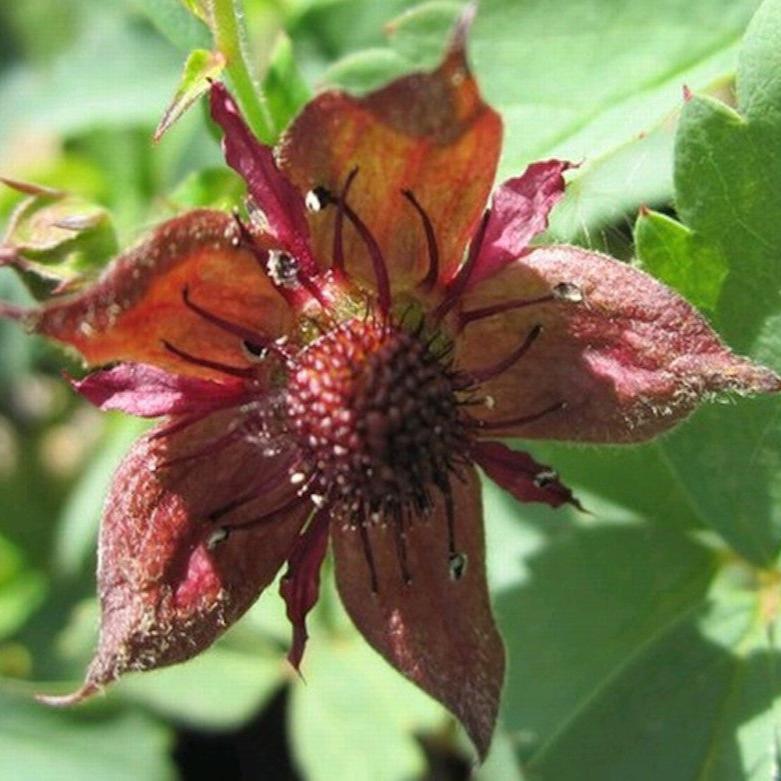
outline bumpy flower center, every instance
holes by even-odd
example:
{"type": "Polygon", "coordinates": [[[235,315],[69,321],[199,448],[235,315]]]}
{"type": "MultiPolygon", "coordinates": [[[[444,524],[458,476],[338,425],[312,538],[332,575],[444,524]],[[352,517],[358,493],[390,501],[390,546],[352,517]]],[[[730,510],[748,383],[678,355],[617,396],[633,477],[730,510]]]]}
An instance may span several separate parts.
{"type": "Polygon", "coordinates": [[[448,492],[450,472],[465,455],[469,446],[469,426],[458,399],[459,377],[449,366],[442,352],[419,334],[372,318],[355,318],[345,321],[307,346],[299,355],[287,388],[287,409],[291,430],[299,442],[303,465],[293,478],[305,484],[316,502],[328,503],[342,520],[355,525],[392,517],[401,522],[407,512],[424,512],[431,507],[435,491],[448,492]]]}

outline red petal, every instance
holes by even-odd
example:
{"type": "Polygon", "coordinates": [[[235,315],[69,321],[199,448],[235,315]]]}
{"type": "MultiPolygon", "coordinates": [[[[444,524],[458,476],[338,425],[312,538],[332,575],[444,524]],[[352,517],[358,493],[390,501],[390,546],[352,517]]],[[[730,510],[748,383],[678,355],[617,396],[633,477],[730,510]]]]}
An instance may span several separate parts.
{"type": "Polygon", "coordinates": [[[287,478],[288,456],[285,452],[275,458],[265,458],[259,445],[243,435],[230,445],[168,467],[170,461],[202,448],[241,420],[219,413],[171,436],[148,435],[137,442],[118,469],[105,506],[100,538],[98,579],[102,614],[99,646],[82,689],[66,698],[45,700],[56,705],[77,702],[126,672],[152,669],[186,660],[202,651],[243,614],[272,579],[290,553],[300,529],[311,511],[308,502],[289,502],[293,491],[287,478]],[[242,503],[240,498],[256,492],[258,498],[242,503]]]}
{"type": "Polygon", "coordinates": [[[495,273],[510,262],[521,256],[534,236],[547,228],[549,211],[563,197],[565,185],[562,173],[573,166],[569,163],[555,159],[531,164],[521,176],[506,181],[495,192],[492,199],[490,216],[480,252],[469,280],[470,286],[495,273]]]}
{"type": "Polygon", "coordinates": [[[572,491],[559,481],[557,473],[548,466],[537,463],[528,453],[515,451],[498,442],[477,442],[473,448],[472,457],[491,479],[521,502],[538,502],[545,503],[555,508],[567,503],[582,509],[579,501],[573,498],[572,491]]]}
{"type": "Polygon", "coordinates": [[[196,367],[171,353],[162,345],[163,339],[200,358],[238,365],[248,365],[238,337],[226,333],[185,307],[182,296],[186,287],[192,300],[229,321],[274,337],[287,330],[290,316],[283,299],[276,293],[252,254],[235,246],[238,236],[233,218],[218,211],[196,210],[162,224],[141,244],[117,258],[97,282],[77,294],[51,300],[47,305],[28,314],[27,321],[31,329],[77,348],[92,365],[121,360],[151,364],[187,375],[222,376],[210,370],[196,367]]]}
{"type": "MultiPolygon", "coordinates": [[[[463,34],[459,34],[441,65],[433,73],[408,75],[360,99],[336,91],[324,92],[307,105],[286,133],[280,144],[281,167],[303,192],[321,186],[338,195],[350,171],[357,166],[360,170],[350,192],[350,205],[371,230],[383,252],[394,287],[406,287],[425,276],[428,264],[426,236],[419,216],[401,193],[410,189],[431,220],[440,245],[441,277],[447,279],[461,260],[463,250],[485,206],[493,182],[501,141],[501,119],[483,102],[466,62],[463,34]]],[[[371,259],[355,231],[345,225],[344,238],[348,270],[373,283],[371,259]]],[[[330,265],[334,207],[311,216],[315,256],[325,265],[330,265]]]]}
{"type": "Polygon", "coordinates": [[[330,517],[330,510],[326,508],[316,514],[305,531],[298,539],[295,547],[288,561],[288,568],[280,583],[280,592],[287,605],[287,615],[293,626],[293,641],[288,656],[289,662],[298,672],[308,638],[306,624],[306,616],[316,603],[319,595],[320,571],[327,547],[330,517]]]}
{"type": "Polygon", "coordinates": [[[414,520],[406,531],[406,543],[411,584],[403,579],[392,523],[369,525],[368,532],[378,583],[377,594],[371,591],[371,575],[358,529],[345,524],[335,524],[332,531],[338,588],[348,613],[365,638],[394,667],[450,709],[464,725],[482,758],[487,752],[495,724],[504,674],[504,647],[493,620],[485,576],[484,546],[479,482],[475,470],[469,470],[464,483],[454,481],[456,549],[466,556],[466,568],[457,580],[451,575],[445,505],[441,500],[430,517],[414,520]]]}
{"type": "Polygon", "coordinates": [[[463,310],[473,310],[511,299],[541,297],[564,282],[582,293],[583,302],[559,301],[511,310],[468,324],[457,340],[457,364],[464,369],[497,361],[511,353],[536,324],[543,325],[543,333],[517,363],[481,387],[493,403],[475,411],[476,416],[493,423],[530,415],[562,402],[567,406],[526,424],[507,424],[491,430],[491,435],[603,442],[629,442],[645,440],[668,428],[692,411],[705,397],[720,392],[751,394],[779,391],[781,381],[772,371],[731,353],[703,319],[684,299],[638,269],[594,252],[567,246],[551,246],[537,249],[480,284],[462,300],[463,310]]]}
{"type": "Polygon", "coordinates": [[[247,397],[245,382],[229,379],[224,383],[172,374],[152,366],[125,363],[108,370],[94,372],[81,380],[71,382],[74,388],[96,406],[103,410],[119,410],[141,417],[156,417],[164,415],[201,414],[238,403],[247,397]]]}
{"type": "Polygon", "coordinates": [[[247,184],[251,197],[266,217],[271,234],[279,241],[282,247],[295,257],[306,271],[312,274],[316,270],[309,245],[309,229],[302,195],[278,170],[272,150],[257,140],[242,118],[239,108],[222,83],[216,82],[211,87],[210,100],[212,117],[224,131],[223,148],[227,163],[242,176],[247,184]]]}

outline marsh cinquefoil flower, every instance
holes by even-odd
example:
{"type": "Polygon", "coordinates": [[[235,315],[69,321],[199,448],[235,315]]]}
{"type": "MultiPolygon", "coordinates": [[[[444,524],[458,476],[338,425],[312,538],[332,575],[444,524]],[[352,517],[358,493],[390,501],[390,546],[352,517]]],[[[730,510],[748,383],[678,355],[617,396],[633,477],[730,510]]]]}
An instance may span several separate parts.
{"type": "Polygon", "coordinates": [[[717,392],[755,393],[779,390],[775,374],[730,353],[699,315],[676,294],[629,265],[573,246],[528,246],[563,191],[566,162],[543,161],[499,186],[488,204],[500,147],[500,117],[482,101],[465,60],[463,31],[459,31],[437,70],[400,79],[360,99],[337,92],[322,93],[303,109],[274,152],[254,139],[222,84],[211,88],[211,113],[223,132],[226,159],[248,184],[247,220],[213,210],[192,211],[162,224],[141,244],[119,257],[96,283],[30,311],[5,310],[35,331],[75,347],[91,365],[114,364],[74,384],[99,407],[166,419],[134,445],[115,475],[101,524],[99,577],[102,619],[99,647],[82,689],[58,703],[78,702],[127,671],[157,668],[195,656],[241,616],[284,566],[281,588],[294,629],[290,660],[298,667],[306,639],[305,616],[318,598],[319,572],[330,539],[338,589],[349,615],[370,644],[398,670],[448,707],[462,721],[482,756],[488,750],[504,675],[504,647],[493,621],[485,575],[480,490],[475,465],[521,501],[575,502],[554,471],[496,441],[505,437],[632,443],[655,436],[688,414],[704,396],[717,392]]]}

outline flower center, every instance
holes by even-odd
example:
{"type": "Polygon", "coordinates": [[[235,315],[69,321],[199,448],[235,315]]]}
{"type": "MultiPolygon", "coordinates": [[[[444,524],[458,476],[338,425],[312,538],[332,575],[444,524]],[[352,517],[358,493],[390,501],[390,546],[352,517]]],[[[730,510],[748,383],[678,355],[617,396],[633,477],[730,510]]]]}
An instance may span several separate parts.
{"type": "Polygon", "coordinates": [[[298,441],[303,459],[302,470],[293,477],[304,483],[316,502],[328,503],[345,522],[356,525],[389,517],[402,521],[406,511],[425,512],[433,503],[432,489],[447,492],[450,473],[469,448],[469,427],[458,398],[459,378],[441,352],[417,333],[369,317],[349,319],[313,342],[299,354],[287,388],[287,408],[291,430],[298,441]]]}

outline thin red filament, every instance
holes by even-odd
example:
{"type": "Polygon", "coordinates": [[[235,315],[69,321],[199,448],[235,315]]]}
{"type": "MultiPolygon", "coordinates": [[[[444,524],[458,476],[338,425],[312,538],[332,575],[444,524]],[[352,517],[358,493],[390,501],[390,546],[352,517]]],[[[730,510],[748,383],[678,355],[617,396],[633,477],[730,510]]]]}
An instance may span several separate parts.
{"type": "Polygon", "coordinates": [[[255,375],[255,370],[250,367],[235,367],[195,356],[175,346],[166,340],[160,340],[166,350],[183,360],[194,365],[213,370],[227,375],[245,379],[252,379],[255,375]]]}
{"type": "Polygon", "coordinates": [[[536,305],[553,302],[557,298],[552,294],[547,294],[533,299],[516,299],[477,309],[462,311],[459,315],[459,329],[463,329],[467,325],[472,322],[476,321],[509,311],[536,305]]]}
{"type": "Polygon", "coordinates": [[[497,376],[507,370],[525,355],[542,332],[542,327],[539,325],[535,325],[521,344],[512,352],[507,356],[495,364],[475,370],[468,370],[464,372],[473,379],[474,383],[479,384],[487,381],[497,376]]]}
{"type": "Polygon", "coordinates": [[[542,410],[528,415],[505,419],[486,421],[477,421],[477,425],[484,430],[495,430],[519,426],[538,421],[546,416],[555,412],[566,408],[566,402],[561,401],[550,405],[542,410]]]}
{"type": "Polygon", "coordinates": [[[432,316],[435,323],[439,323],[452,308],[465,291],[477,260],[482,246],[491,212],[486,210],[476,233],[473,238],[469,248],[469,252],[466,260],[459,269],[455,277],[448,283],[444,299],[434,311],[432,316]]]}
{"type": "Polygon", "coordinates": [[[427,273],[419,285],[426,290],[430,290],[435,284],[438,278],[439,272],[439,252],[434,229],[430,219],[426,212],[417,200],[411,190],[403,190],[402,194],[411,204],[420,216],[426,236],[429,259],[429,265],[427,273]]]}

